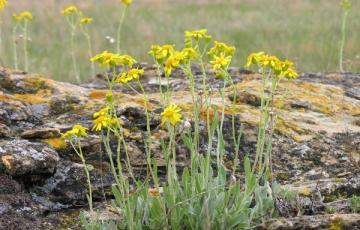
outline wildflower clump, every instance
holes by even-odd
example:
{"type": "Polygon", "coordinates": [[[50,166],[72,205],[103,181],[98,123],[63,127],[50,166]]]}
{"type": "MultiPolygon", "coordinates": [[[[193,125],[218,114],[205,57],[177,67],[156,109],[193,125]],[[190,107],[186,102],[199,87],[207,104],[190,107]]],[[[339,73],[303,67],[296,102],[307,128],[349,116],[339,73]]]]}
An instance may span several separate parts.
{"type": "Polygon", "coordinates": [[[28,30],[27,32],[28,23],[33,20],[33,16],[31,12],[27,11],[25,11],[18,14],[13,14],[13,18],[16,23],[13,29],[13,38],[14,58],[14,65],[16,69],[18,68],[18,64],[17,49],[16,44],[17,46],[17,40],[16,36],[17,30],[20,27],[22,31],[23,48],[24,60],[24,67],[25,71],[28,71],[28,65],[29,67],[28,60],[28,50],[27,48],[28,44],[27,44],[29,39],[28,36],[28,30]]]}
{"type": "Polygon", "coordinates": [[[161,112],[162,118],[162,124],[168,122],[172,125],[174,126],[180,122],[182,117],[181,113],[181,109],[175,104],[169,104],[167,108],[166,107],[162,113],[161,112]]]}
{"type": "Polygon", "coordinates": [[[87,168],[85,157],[82,150],[81,139],[81,137],[86,137],[87,135],[87,130],[89,130],[81,125],[77,124],[78,125],[74,125],[72,129],[63,134],[62,133],[62,138],[68,140],[73,148],[75,152],[80,159],[81,161],[86,175],[88,187],[88,194],[86,195],[88,202],[91,213],[93,211],[92,194],[92,188],[90,175],[88,167],[87,168]]]}
{"type": "Polygon", "coordinates": [[[77,29],[80,23],[80,21],[82,17],[82,12],[75,6],[72,5],[62,10],[61,13],[65,18],[70,28],[70,35],[71,33],[70,40],[71,58],[72,58],[74,74],[77,81],[79,83],[81,82],[80,75],[80,73],[78,69],[76,57],[75,52],[75,41],[74,41],[77,29]]]}

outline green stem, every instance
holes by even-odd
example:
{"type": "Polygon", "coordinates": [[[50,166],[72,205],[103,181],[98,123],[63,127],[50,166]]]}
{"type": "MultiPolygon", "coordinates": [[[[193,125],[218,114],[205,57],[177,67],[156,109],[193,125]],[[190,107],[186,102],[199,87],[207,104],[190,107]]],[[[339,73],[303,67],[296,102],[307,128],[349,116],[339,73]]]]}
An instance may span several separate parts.
{"type": "Polygon", "coordinates": [[[71,34],[71,53],[73,65],[74,73],[75,73],[75,77],[77,81],[77,83],[81,83],[81,81],[78,70],[76,58],[75,51],[75,29],[72,29],[71,34]]]}
{"type": "Polygon", "coordinates": [[[341,72],[344,72],[343,63],[344,48],[345,44],[346,34],[346,26],[347,18],[349,11],[347,10],[345,10],[342,22],[342,29],[341,42],[340,46],[339,63],[339,67],[341,72]]]}
{"type": "Polygon", "coordinates": [[[14,67],[17,71],[18,67],[18,59],[17,50],[17,46],[16,31],[17,33],[18,24],[16,24],[13,28],[12,36],[13,40],[13,53],[14,63],[14,67]]]}
{"type": "Polygon", "coordinates": [[[88,188],[89,192],[88,190],[87,200],[88,198],[89,208],[92,213],[93,211],[92,193],[92,187],[89,170],[88,170],[84,156],[82,151],[81,142],[79,137],[77,137],[78,151],[77,149],[72,142],[71,140],[70,142],[71,144],[76,153],[79,157],[80,158],[84,168],[85,173],[87,178],[88,188]]]}
{"type": "MultiPolygon", "coordinates": [[[[87,27],[81,26],[81,30],[83,34],[87,41],[88,49],[88,54],[89,58],[93,57],[92,49],[91,38],[89,33],[87,29],[87,27]]],[[[95,76],[95,63],[93,62],[91,62],[91,72],[92,76],[95,76]]]]}
{"type": "Polygon", "coordinates": [[[29,66],[28,61],[28,55],[27,44],[28,38],[27,27],[28,23],[26,19],[24,22],[23,33],[23,47],[24,57],[24,61],[25,71],[27,72],[29,71],[28,66],[29,66]]]}
{"type": "Polygon", "coordinates": [[[121,54],[121,39],[120,41],[121,37],[121,32],[123,24],[127,9],[127,6],[124,7],[126,8],[124,8],[122,13],[121,16],[118,27],[117,34],[117,53],[121,54]]]}

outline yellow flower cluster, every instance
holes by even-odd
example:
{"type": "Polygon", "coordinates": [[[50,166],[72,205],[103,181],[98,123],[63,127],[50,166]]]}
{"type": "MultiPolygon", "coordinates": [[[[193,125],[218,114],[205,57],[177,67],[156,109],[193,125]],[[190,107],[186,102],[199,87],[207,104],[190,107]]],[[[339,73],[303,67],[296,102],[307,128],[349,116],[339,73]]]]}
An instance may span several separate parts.
{"type": "Polygon", "coordinates": [[[161,63],[167,58],[175,52],[174,45],[172,45],[166,44],[162,46],[158,45],[153,45],[152,44],[151,49],[148,53],[150,57],[151,56],[154,57],[157,62],[160,63],[161,63]]]}
{"type": "Polygon", "coordinates": [[[172,53],[170,55],[164,64],[164,71],[167,76],[170,76],[171,72],[172,74],[173,69],[178,67],[182,64],[186,64],[187,63],[191,60],[195,59],[198,57],[198,53],[195,49],[191,48],[185,48],[181,51],[175,51],[172,53]]]}
{"type": "Polygon", "coordinates": [[[234,55],[236,48],[233,46],[229,46],[226,44],[221,42],[215,41],[214,42],[214,47],[213,47],[209,50],[208,54],[210,57],[214,56],[218,56],[222,54],[226,55],[227,56],[234,56],[234,55]]]}
{"type": "Polygon", "coordinates": [[[93,20],[93,18],[85,17],[83,18],[81,18],[80,21],[81,24],[91,24],[93,20]]]}
{"type": "Polygon", "coordinates": [[[121,65],[125,65],[131,67],[136,63],[136,60],[131,57],[132,56],[127,55],[123,55],[107,52],[109,51],[105,51],[101,53],[96,55],[89,60],[93,62],[98,62],[100,66],[111,67],[119,66],[121,65]]]}
{"type": "Polygon", "coordinates": [[[104,128],[115,125],[119,122],[118,121],[116,118],[111,117],[111,116],[109,113],[110,108],[107,106],[96,112],[93,114],[93,118],[94,117],[92,130],[99,131],[100,131],[104,128]]]}
{"type": "Polygon", "coordinates": [[[29,12],[27,11],[23,11],[25,12],[22,12],[18,14],[13,14],[13,19],[17,22],[25,21],[26,20],[31,21],[33,19],[33,15],[29,12]]]}
{"type": "Polygon", "coordinates": [[[0,0],[0,10],[2,10],[7,4],[7,0],[0,0]]]}
{"type": "Polygon", "coordinates": [[[271,69],[275,74],[278,77],[284,77],[290,79],[292,79],[298,77],[297,73],[294,69],[294,63],[288,60],[282,61],[277,58],[277,57],[265,54],[264,52],[259,52],[257,53],[252,53],[248,56],[247,61],[245,67],[249,67],[252,65],[257,65],[259,68],[263,69],[267,67],[271,69]]]}
{"type": "Polygon", "coordinates": [[[141,75],[145,72],[143,71],[145,70],[136,68],[132,69],[131,69],[126,72],[120,74],[116,80],[116,82],[123,84],[126,84],[131,81],[135,80],[135,81],[139,80],[140,75],[141,75]]]}
{"type": "Polygon", "coordinates": [[[63,15],[67,15],[80,13],[80,11],[76,8],[78,7],[71,5],[73,6],[70,6],[61,11],[62,16],[63,15]]]}
{"type": "Polygon", "coordinates": [[[220,70],[226,70],[228,67],[232,59],[232,56],[225,56],[225,54],[223,53],[221,53],[220,56],[213,56],[213,60],[210,61],[210,62],[212,65],[212,70],[216,72],[220,70]]]}
{"type": "Polygon", "coordinates": [[[127,6],[131,5],[133,1],[134,0],[121,0],[119,1],[127,6]]]}
{"type": "Polygon", "coordinates": [[[167,44],[162,46],[158,45],[153,45],[152,44],[151,49],[148,53],[150,56],[154,57],[155,61],[160,64],[164,64],[164,70],[166,75],[169,76],[171,73],[173,69],[179,67],[181,63],[182,64],[189,62],[191,60],[196,59],[199,55],[197,51],[193,48],[185,48],[181,51],[176,51],[173,44],[172,45],[167,44]]]}
{"type": "Polygon", "coordinates": [[[202,30],[186,31],[185,32],[185,38],[193,38],[198,41],[199,40],[204,38],[205,39],[211,39],[211,36],[207,35],[207,29],[200,29],[202,30]]]}
{"type": "Polygon", "coordinates": [[[75,136],[78,137],[86,137],[87,135],[87,128],[86,128],[82,126],[77,124],[78,125],[74,125],[72,129],[63,134],[62,133],[62,138],[70,140],[75,136]]]}
{"type": "Polygon", "coordinates": [[[165,122],[170,122],[170,124],[174,126],[180,122],[182,117],[181,113],[181,109],[178,106],[174,104],[169,104],[167,108],[166,107],[162,113],[161,112],[162,118],[162,124],[167,123],[165,122]]]}
{"type": "Polygon", "coordinates": [[[216,74],[218,77],[222,77],[223,75],[222,71],[226,71],[231,62],[234,55],[235,51],[236,50],[234,46],[230,46],[226,44],[221,42],[215,41],[213,46],[209,51],[207,54],[210,56],[211,60],[210,59],[210,64],[212,64],[212,69],[216,74]]]}
{"type": "Polygon", "coordinates": [[[342,0],[341,5],[344,10],[349,10],[351,8],[351,4],[350,0],[342,0]]]}

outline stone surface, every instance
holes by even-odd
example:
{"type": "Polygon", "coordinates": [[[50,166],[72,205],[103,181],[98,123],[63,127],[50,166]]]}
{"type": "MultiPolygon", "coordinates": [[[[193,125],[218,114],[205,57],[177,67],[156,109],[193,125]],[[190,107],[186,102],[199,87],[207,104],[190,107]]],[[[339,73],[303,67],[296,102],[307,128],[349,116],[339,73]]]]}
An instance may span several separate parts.
{"type": "Polygon", "coordinates": [[[270,220],[258,226],[250,229],[255,230],[314,230],[327,230],[332,229],[336,230],[338,229],[351,230],[355,230],[360,229],[360,214],[335,214],[333,215],[306,216],[297,217],[293,218],[282,218],[270,220]]]}
{"type": "Polygon", "coordinates": [[[16,177],[21,176],[31,175],[46,174],[52,174],[56,168],[59,158],[57,152],[47,145],[42,143],[32,143],[28,141],[24,140],[12,140],[10,141],[4,141],[0,142],[0,160],[1,158],[0,169],[4,170],[9,174],[16,177]]]}
{"type": "MultiPolygon", "coordinates": [[[[68,130],[75,124],[81,124],[90,130],[92,125],[92,114],[105,105],[106,81],[101,74],[81,85],[59,82],[37,75],[25,74],[0,67],[0,184],[5,185],[0,187],[0,228],[13,229],[21,223],[24,229],[53,229],[57,227],[78,228],[78,212],[67,212],[69,208],[86,208],[86,182],[83,167],[71,147],[60,138],[59,134],[68,130]]],[[[275,98],[276,110],[276,131],[274,136],[273,153],[275,179],[280,183],[300,193],[303,198],[300,203],[305,209],[302,213],[314,215],[267,222],[255,229],[311,229],[310,226],[328,227],[335,216],[325,216],[325,208],[333,205],[344,214],[348,212],[348,203],[341,203],[340,197],[348,198],[355,194],[360,194],[360,74],[345,74],[303,73],[299,79],[291,82],[283,81],[275,98]]],[[[230,72],[236,85],[235,125],[238,129],[243,128],[240,150],[240,159],[238,168],[242,169],[242,157],[247,154],[254,155],[259,117],[260,91],[261,80],[258,74],[231,67],[230,72]]],[[[146,127],[143,100],[124,86],[116,86],[114,97],[117,103],[117,115],[122,120],[129,149],[131,163],[136,170],[144,169],[146,165],[144,141],[146,127]]],[[[116,161],[116,155],[107,156],[98,134],[90,131],[89,137],[84,139],[82,144],[95,191],[94,198],[99,201],[104,199],[110,195],[109,189],[114,181],[109,166],[109,156],[116,161]]],[[[160,168],[165,164],[161,153],[160,140],[169,138],[161,125],[160,116],[161,111],[159,91],[159,87],[167,88],[165,78],[159,84],[154,66],[144,66],[145,73],[141,80],[149,96],[150,123],[152,131],[152,149],[153,157],[158,160],[160,168]]],[[[170,80],[170,86],[174,92],[172,100],[183,109],[184,121],[178,130],[191,129],[192,101],[187,80],[180,70],[176,70],[170,80]]],[[[223,80],[215,77],[212,73],[208,73],[206,80],[212,89],[212,117],[215,110],[221,113],[221,98],[218,91],[223,86],[223,80]]],[[[224,128],[231,131],[231,103],[233,99],[233,89],[227,87],[224,128]]],[[[189,152],[179,139],[177,145],[177,151],[179,166],[188,165],[189,152]]],[[[226,158],[230,160],[235,156],[231,132],[224,132],[225,142],[226,158]]],[[[200,122],[200,151],[204,153],[207,149],[207,135],[205,119],[200,122]]],[[[344,226],[359,225],[357,215],[343,215],[344,226]]],[[[197,92],[201,95],[202,85],[202,77],[198,68],[194,66],[195,79],[197,92]]],[[[111,142],[111,148],[116,149],[116,142],[111,142]]]]}

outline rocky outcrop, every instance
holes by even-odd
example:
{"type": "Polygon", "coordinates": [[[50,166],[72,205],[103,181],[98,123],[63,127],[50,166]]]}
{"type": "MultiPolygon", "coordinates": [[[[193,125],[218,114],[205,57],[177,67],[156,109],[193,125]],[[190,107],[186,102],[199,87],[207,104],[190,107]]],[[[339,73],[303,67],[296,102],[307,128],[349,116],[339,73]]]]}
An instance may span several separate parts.
{"type": "MultiPolygon", "coordinates": [[[[100,75],[86,83],[79,85],[54,81],[41,76],[0,68],[0,185],[0,229],[15,229],[19,226],[24,229],[53,229],[57,226],[69,226],[76,229],[77,216],[67,212],[72,208],[86,207],[86,182],[83,168],[74,152],[60,137],[60,133],[68,130],[75,124],[80,124],[91,129],[92,123],[92,114],[104,106],[107,91],[105,79],[100,75]]],[[[283,81],[275,98],[277,122],[273,148],[275,177],[277,181],[300,193],[303,198],[303,206],[309,207],[302,214],[323,214],[328,202],[335,202],[341,196],[346,198],[360,193],[360,74],[339,74],[305,73],[297,80],[290,82],[283,81]]],[[[261,84],[259,74],[234,68],[230,72],[236,84],[236,128],[244,128],[241,142],[240,161],[245,154],[253,155],[256,142],[260,95],[259,88],[261,84]]],[[[116,86],[114,96],[118,106],[117,116],[123,121],[131,162],[135,169],[141,171],[146,165],[144,146],[143,140],[146,128],[143,99],[122,86],[116,86]]],[[[113,182],[108,159],[97,133],[91,132],[82,144],[95,191],[95,200],[103,200],[110,195],[109,188],[113,182]]],[[[165,165],[160,149],[160,140],[168,137],[160,125],[159,83],[155,75],[156,69],[150,66],[144,66],[145,74],[141,81],[149,95],[150,123],[152,130],[152,151],[160,166],[165,165]]],[[[169,83],[173,91],[173,101],[181,107],[187,124],[191,124],[191,108],[192,102],[186,78],[180,71],[175,71],[169,83]]],[[[302,216],[286,220],[281,219],[261,225],[256,229],[291,229],[290,225],[301,227],[295,229],[308,229],[306,223],[316,223],[319,229],[328,227],[333,217],[315,216],[302,216]],[[321,225],[317,218],[328,218],[327,225],[321,225]],[[286,228],[271,228],[276,225],[286,228]]],[[[221,112],[221,100],[218,90],[223,85],[222,80],[209,73],[207,77],[207,84],[211,86],[213,108],[221,112]]],[[[224,129],[231,129],[231,115],[230,104],[233,98],[232,88],[227,89],[224,129]]],[[[179,139],[177,147],[180,167],[188,164],[189,153],[179,139]]],[[[225,132],[226,158],[230,160],[234,157],[232,139],[232,134],[225,132]]],[[[207,151],[205,124],[203,120],[200,124],[200,151],[207,151]]],[[[199,70],[194,66],[196,87],[201,95],[202,83],[199,70]]],[[[340,217],[352,223],[358,227],[359,223],[357,214],[340,217]]]]}

